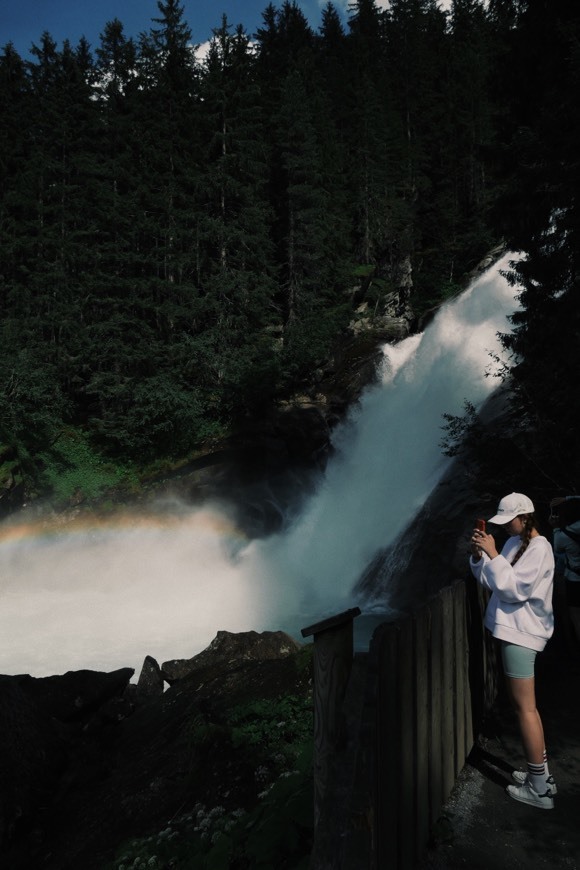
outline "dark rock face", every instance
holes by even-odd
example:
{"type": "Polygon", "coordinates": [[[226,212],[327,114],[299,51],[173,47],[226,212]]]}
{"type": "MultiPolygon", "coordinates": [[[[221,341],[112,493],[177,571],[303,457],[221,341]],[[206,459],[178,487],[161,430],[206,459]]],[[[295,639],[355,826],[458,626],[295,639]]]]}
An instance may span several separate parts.
{"type": "Polygon", "coordinates": [[[174,660],[163,663],[161,672],[165,680],[170,684],[202,670],[214,672],[233,667],[243,662],[279,659],[295,654],[300,648],[300,644],[283,632],[267,631],[260,633],[254,631],[237,633],[219,631],[208,648],[189,660],[174,660]]]}
{"type": "Polygon", "coordinates": [[[0,763],[0,844],[7,842],[13,835],[17,825],[35,814],[57,782],[66,762],[66,740],[58,726],[46,713],[39,708],[19,683],[18,678],[1,676],[0,681],[0,763]]]}
{"type": "Polygon", "coordinates": [[[67,672],[63,675],[40,678],[34,678],[27,675],[11,678],[17,681],[20,688],[45,715],[66,722],[86,719],[89,715],[98,711],[111,699],[121,695],[135,672],[132,668],[125,668],[110,673],[106,673],[84,670],[67,672]]]}
{"type": "Polygon", "coordinates": [[[240,807],[262,787],[255,780],[251,757],[243,759],[227,738],[226,720],[233,705],[288,695],[311,697],[311,671],[304,664],[302,647],[282,632],[248,632],[237,635],[221,631],[208,649],[184,663],[181,680],[172,674],[172,684],[164,693],[162,672],[155,660],[147,656],[137,685],[129,684],[133,669],[124,669],[108,674],[84,671],[36,680],[28,676],[0,678],[0,867],[21,870],[101,870],[124,840],[164,829],[168,821],[196,803],[240,807]]]}
{"type": "Polygon", "coordinates": [[[150,656],[146,656],[142,668],[138,681],[136,691],[136,697],[140,700],[144,700],[161,696],[164,690],[164,679],[160,668],[156,660],[150,656]]]}
{"type": "Polygon", "coordinates": [[[86,729],[93,725],[108,703],[121,696],[134,672],[128,668],[108,674],[89,671],[70,672],[64,675],[37,679],[27,676],[0,676],[0,800],[0,845],[7,844],[20,829],[27,830],[38,811],[58,792],[70,766],[72,745],[71,738],[81,728],[86,729]]]}

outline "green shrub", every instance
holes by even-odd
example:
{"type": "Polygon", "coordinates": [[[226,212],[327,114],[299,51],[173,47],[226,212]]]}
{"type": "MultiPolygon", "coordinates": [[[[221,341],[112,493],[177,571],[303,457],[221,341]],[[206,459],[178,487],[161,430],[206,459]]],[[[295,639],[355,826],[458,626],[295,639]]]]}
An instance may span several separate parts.
{"type": "MultiPolygon", "coordinates": [[[[236,774],[249,769],[251,778],[262,789],[257,796],[249,790],[244,796],[245,807],[207,806],[199,801],[189,811],[174,819],[159,833],[126,842],[118,849],[115,861],[103,870],[128,870],[132,868],[159,870],[269,870],[300,870],[307,867],[313,838],[312,709],[311,702],[298,696],[290,695],[272,699],[261,699],[238,705],[229,711],[225,721],[217,725],[200,714],[192,719],[187,738],[205,755],[219,743],[219,753],[236,759],[236,774]]],[[[228,783],[236,776],[229,771],[228,783]]],[[[193,776],[192,790],[197,786],[193,776]]]]}
{"type": "Polygon", "coordinates": [[[439,445],[446,456],[453,457],[461,453],[463,449],[481,447],[485,431],[485,428],[473,403],[466,399],[464,403],[465,414],[461,415],[443,414],[445,424],[441,427],[446,433],[439,445]]]}
{"type": "Polygon", "coordinates": [[[91,500],[99,498],[107,491],[121,486],[124,490],[133,488],[137,482],[135,473],[130,465],[114,462],[106,457],[93,446],[87,436],[81,430],[67,429],[51,447],[39,456],[42,469],[40,480],[41,487],[48,492],[57,503],[67,503],[73,500],[91,500]]]}

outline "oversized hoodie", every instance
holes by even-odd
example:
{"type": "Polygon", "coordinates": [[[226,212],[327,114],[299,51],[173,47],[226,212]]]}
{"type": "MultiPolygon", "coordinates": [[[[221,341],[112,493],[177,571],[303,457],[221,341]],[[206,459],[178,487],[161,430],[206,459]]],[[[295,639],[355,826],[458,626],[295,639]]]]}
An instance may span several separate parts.
{"type": "Polygon", "coordinates": [[[552,633],[554,624],[552,605],[552,594],[554,570],[554,558],[551,545],[545,537],[538,535],[531,539],[529,545],[515,565],[511,563],[521,544],[520,536],[509,537],[500,554],[491,560],[484,552],[478,562],[471,556],[470,567],[475,578],[492,593],[485,613],[484,624],[496,638],[541,652],[552,633]]]}

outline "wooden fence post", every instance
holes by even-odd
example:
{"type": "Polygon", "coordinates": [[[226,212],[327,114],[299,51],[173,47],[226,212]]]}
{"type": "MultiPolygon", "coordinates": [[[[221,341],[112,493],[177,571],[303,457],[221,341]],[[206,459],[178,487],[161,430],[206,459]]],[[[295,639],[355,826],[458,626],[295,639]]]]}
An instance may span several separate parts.
{"type": "Polygon", "coordinates": [[[361,613],[360,608],[356,607],[303,629],[301,633],[303,637],[314,636],[314,821],[315,835],[325,794],[330,764],[334,752],[344,738],[343,703],[352,665],[353,655],[353,619],[361,613]]]}

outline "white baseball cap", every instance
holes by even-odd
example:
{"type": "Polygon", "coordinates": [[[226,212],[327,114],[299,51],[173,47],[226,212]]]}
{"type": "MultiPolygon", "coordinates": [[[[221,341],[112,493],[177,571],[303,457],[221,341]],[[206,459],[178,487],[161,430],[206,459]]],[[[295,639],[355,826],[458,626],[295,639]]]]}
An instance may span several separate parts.
{"type": "Polygon", "coordinates": [[[501,499],[497,510],[497,514],[488,520],[490,523],[499,524],[505,524],[509,522],[519,515],[533,513],[535,509],[531,500],[523,494],[514,492],[501,499]]]}

